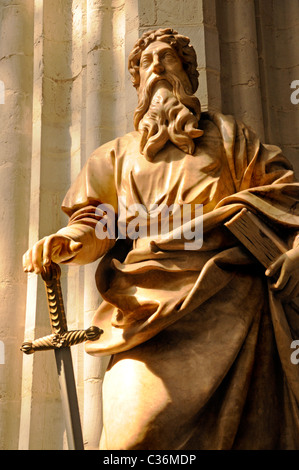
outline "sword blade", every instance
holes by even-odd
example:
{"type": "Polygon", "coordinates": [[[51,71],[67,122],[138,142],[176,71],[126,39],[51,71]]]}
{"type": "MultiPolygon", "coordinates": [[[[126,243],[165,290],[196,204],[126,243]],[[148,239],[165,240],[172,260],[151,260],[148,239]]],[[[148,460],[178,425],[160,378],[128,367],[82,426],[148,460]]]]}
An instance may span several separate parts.
{"type": "MultiPolygon", "coordinates": [[[[65,423],[69,450],[84,450],[83,440],[75,380],[71,352],[69,347],[55,349],[55,354],[63,412],[65,423]]],[[[44,267],[42,275],[45,285],[52,333],[57,334],[62,334],[67,332],[67,324],[63,301],[62,292],[60,281],[61,271],[60,266],[52,262],[49,267],[44,267]]]]}
{"type": "Polygon", "coordinates": [[[82,432],[80,416],[77,396],[75,379],[71,354],[71,351],[69,347],[55,349],[55,356],[57,368],[61,399],[62,403],[63,413],[65,421],[66,431],[69,450],[84,450],[84,446],[82,432]]]}

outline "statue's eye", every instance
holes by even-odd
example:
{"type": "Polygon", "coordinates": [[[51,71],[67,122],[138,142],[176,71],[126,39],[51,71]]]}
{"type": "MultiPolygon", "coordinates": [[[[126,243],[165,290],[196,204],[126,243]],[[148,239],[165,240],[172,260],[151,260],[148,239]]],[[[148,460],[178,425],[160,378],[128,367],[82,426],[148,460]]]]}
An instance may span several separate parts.
{"type": "Polygon", "coordinates": [[[168,62],[175,62],[176,60],[176,58],[173,53],[169,52],[166,52],[163,57],[163,59],[167,61],[168,62]]]}
{"type": "Polygon", "coordinates": [[[148,68],[151,64],[151,62],[150,57],[145,57],[141,60],[140,65],[143,68],[148,68]]]}

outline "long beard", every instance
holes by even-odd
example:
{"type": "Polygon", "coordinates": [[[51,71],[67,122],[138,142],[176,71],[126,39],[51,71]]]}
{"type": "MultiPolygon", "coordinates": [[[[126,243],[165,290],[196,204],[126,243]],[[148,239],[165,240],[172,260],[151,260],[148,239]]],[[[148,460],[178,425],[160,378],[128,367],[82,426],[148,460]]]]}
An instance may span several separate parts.
{"type": "Polygon", "coordinates": [[[200,104],[198,99],[194,96],[187,95],[180,80],[173,76],[164,78],[157,76],[152,76],[144,89],[142,94],[139,98],[139,103],[134,115],[134,121],[135,129],[141,132],[140,152],[149,160],[152,161],[158,152],[170,141],[185,153],[193,154],[195,149],[194,139],[203,135],[203,131],[198,128],[198,122],[200,118],[200,104]]]}

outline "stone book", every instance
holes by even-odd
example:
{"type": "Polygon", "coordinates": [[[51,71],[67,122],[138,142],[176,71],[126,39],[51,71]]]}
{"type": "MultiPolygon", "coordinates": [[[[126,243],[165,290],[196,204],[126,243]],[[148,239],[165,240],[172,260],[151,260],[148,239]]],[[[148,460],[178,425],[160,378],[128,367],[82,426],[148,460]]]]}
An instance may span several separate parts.
{"type": "Polygon", "coordinates": [[[261,264],[266,268],[288,249],[286,243],[267,225],[257,216],[245,208],[244,208],[229,221],[224,224],[242,243],[261,264]]]}

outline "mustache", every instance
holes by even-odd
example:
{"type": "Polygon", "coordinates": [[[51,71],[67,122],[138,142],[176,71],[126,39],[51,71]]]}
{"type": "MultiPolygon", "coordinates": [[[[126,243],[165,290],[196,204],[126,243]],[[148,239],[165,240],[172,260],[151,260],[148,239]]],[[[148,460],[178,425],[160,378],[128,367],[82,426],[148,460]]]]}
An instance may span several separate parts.
{"type": "Polygon", "coordinates": [[[138,100],[138,104],[134,114],[134,124],[135,130],[138,130],[139,123],[149,108],[151,103],[152,95],[154,87],[157,83],[161,81],[165,81],[172,87],[172,91],[175,97],[191,111],[199,121],[201,112],[201,106],[199,101],[197,97],[193,95],[188,95],[185,90],[181,80],[174,75],[170,74],[160,75],[152,74],[147,81],[140,95],[138,100]]]}

